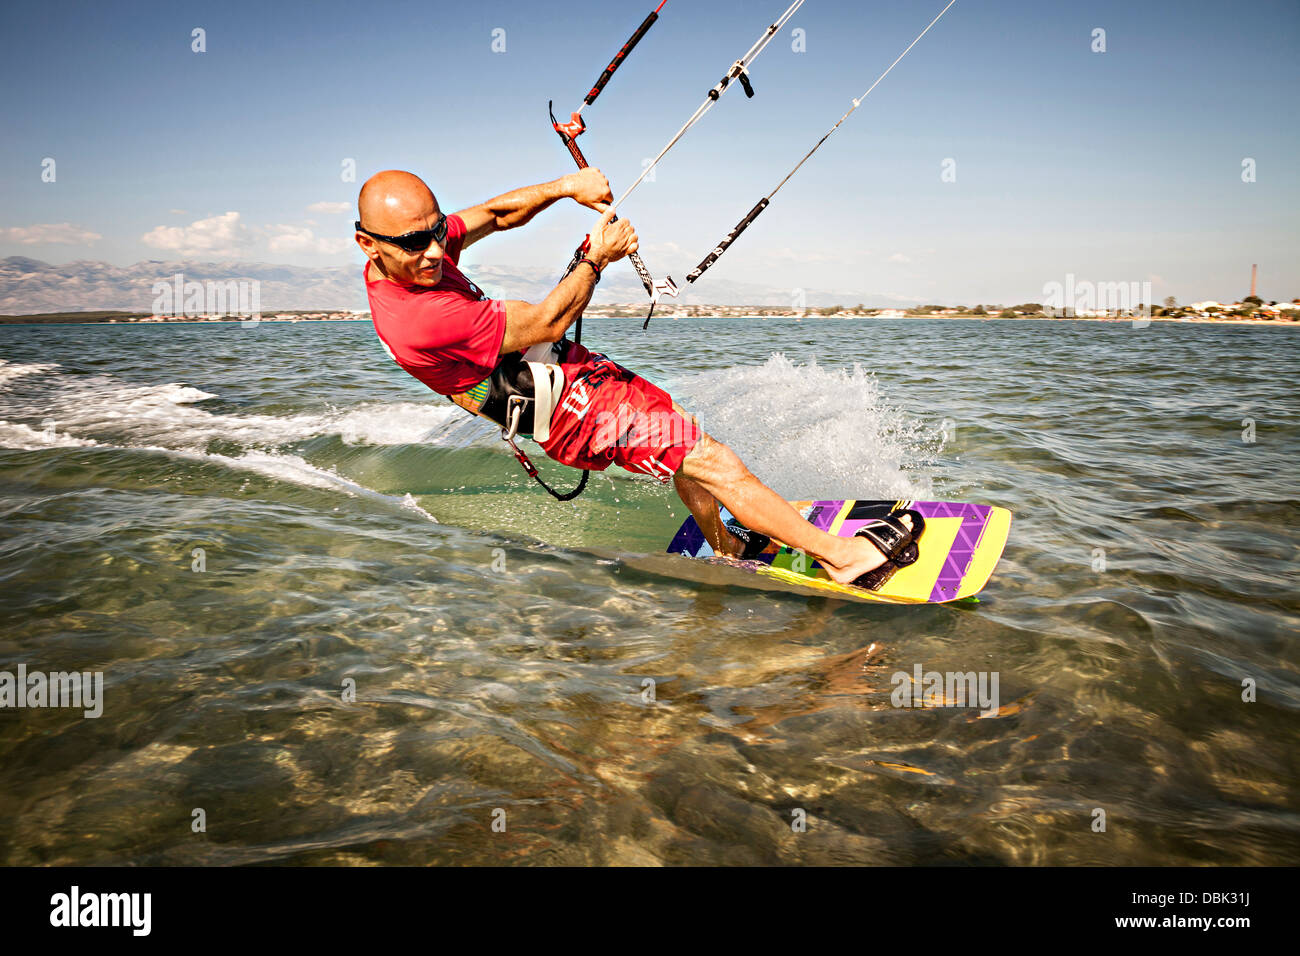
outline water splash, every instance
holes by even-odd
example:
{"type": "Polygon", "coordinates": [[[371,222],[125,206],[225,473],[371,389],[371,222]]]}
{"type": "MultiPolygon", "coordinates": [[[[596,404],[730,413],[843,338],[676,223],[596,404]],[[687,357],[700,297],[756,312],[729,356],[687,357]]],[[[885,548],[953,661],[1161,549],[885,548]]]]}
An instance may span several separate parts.
{"type": "Polygon", "coordinates": [[[803,365],[793,363],[781,353],[773,353],[762,366],[743,366],[697,375],[678,384],[679,403],[697,415],[701,427],[733,448],[759,478],[787,498],[926,498],[930,493],[929,477],[915,472],[915,467],[932,453],[933,437],[927,427],[884,401],[874,376],[855,363],[851,370],[825,368],[812,360],[803,365]]]}

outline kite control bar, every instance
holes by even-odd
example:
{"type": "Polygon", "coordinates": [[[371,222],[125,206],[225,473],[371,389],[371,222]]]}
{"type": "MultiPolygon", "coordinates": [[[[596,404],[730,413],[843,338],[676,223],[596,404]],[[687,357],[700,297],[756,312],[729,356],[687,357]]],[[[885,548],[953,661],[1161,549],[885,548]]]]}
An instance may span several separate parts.
{"type": "MultiPolygon", "coordinates": [[[[547,104],[552,126],[566,146],[579,169],[586,169],[589,165],[576,141],[577,137],[587,129],[581,115],[582,109],[594,102],[622,62],[653,25],[667,0],[661,0],[659,6],[649,14],[604,70],[584,99],[582,106],[572,113],[568,123],[560,123],[554,114],[552,101],[547,104]]],[[[655,280],[638,253],[632,252],[628,256],[650,300],[650,306],[643,328],[647,326],[661,295],[677,297],[679,288],[669,275],[661,282],[655,280]]],[[[571,273],[587,250],[589,241],[585,241],[575,252],[565,275],[571,273]]],[[[575,337],[580,336],[580,324],[575,330],[575,337]]]]}
{"type": "MultiPolygon", "coordinates": [[[[670,275],[662,281],[656,281],[637,252],[632,252],[627,255],[650,299],[650,307],[643,328],[648,327],[648,323],[661,296],[666,295],[674,297],[678,296],[678,287],[670,275]]],[[[580,169],[588,168],[588,163],[573,137],[585,130],[585,125],[576,111],[568,124],[559,124],[553,113],[553,104],[548,103],[551,113],[552,124],[570,152],[580,169]]],[[[589,236],[577,249],[565,274],[571,273],[588,249],[589,236]]],[[[610,221],[617,221],[618,216],[614,216],[610,221]]]]}

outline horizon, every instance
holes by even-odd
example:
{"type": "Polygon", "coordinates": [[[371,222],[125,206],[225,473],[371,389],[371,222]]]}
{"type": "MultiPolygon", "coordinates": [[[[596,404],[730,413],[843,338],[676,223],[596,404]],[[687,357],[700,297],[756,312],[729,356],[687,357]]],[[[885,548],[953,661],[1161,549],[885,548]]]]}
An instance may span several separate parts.
{"type": "MultiPolygon", "coordinates": [[[[290,304],[266,304],[262,311],[289,312],[368,312],[368,304],[350,282],[351,264],[314,268],[281,263],[228,261],[142,260],[124,267],[97,260],[82,260],[60,266],[29,256],[0,257],[0,316],[9,317],[87,312],[150,314],[144,303],[159,283],[173,287],[179,266],[181,281],[209,287],[231,283],[250,283],[261,288],[262,280],[241,274],[241,270],[269,272],[291,269],[300,274],[300,284],[286,292],[273,280],[269,283],[279,296],[328,295],[337,301],[307,305],[296,301],[290,304]],[[126,273],[149,265],[162,267],[155,272],[118,279],[115,285],[106,280],[83,294],[101,296],[101,301],[78,305],[48,304],[49,291],[25,293],[18,287],[27,279],[47,273],[69,279],[65,266],[79,263],[126,273]],[[13,262],[33,263],[41,269],[13,278],[4,268],[13,262]],[[26,301],[28,308],[12,312],[13,304],[26,301]],[[110,304],[107,299],[124,302],[129,297],[138,304],[110,304]],[[330,283],[337,275],[343,279],[343,287],[330,283]],[[40,305],[42,293],[47,304],[40,305]]],[[[751,293],[754,299],[736,298],[742,286],[730,282],[734,294],[727,300],[708,300],[684,288],[681,298],[665,300],[664,309],[727,309],[744,308],[822,311],[828,309],[913,311],[926,308],[1003,310],[1047,303],[1052,297],[1042,295],[1011,300],[959,301],[932,299],[912,303],[874,302],[829,290],[792,290],[797,297],[786,303],[790,291],[771,287],[751,293]]],[[[497,298],[529,298],[528,287],[541,296],[553,277],[550,270],[526,270],[531,276],[496,269],[482,284],[497,298]]],[[[1132,291],[1125,291],[1124,310],[1143,302],[1152,307],[1160,307],[1171,297],[1181,310],[1196,304],[1241,305],[1249,296],[1197,300],[1176,295],[1143,297],[1134,282],[1132,291]]],[[[617,297],[610,289],[600,301],[593,300],[588,311],[644,307],[640,286],[625,275],[614,283],[627,298],[617,297]]],[[[1262,295],[1262,304],[1286,307],[1300,297],[1262,295]]],[[[1068,276],[1068,291],[1057,307],[1074,300],[1073,276],[1068,276]]],[[[1093,290],[1101,296],[1108,290],[1093,290]]]]}

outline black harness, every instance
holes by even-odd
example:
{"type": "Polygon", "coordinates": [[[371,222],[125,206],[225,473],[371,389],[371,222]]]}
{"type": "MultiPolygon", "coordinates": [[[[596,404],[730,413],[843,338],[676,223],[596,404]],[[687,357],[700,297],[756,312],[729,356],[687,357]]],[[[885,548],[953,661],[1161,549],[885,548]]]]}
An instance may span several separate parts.
{"type": "MultiPolygon", "coordinates": [[[[489,392],[478,413],[500,426],[503,440],[507,442],[527,474],[559,501],[568,501],[580,496],[588,483],[590,472],[585,469],[577,487],[568,493],[557,492],[541,478],[536,468],[514,441],[515,434],[533,435],[536,430],[535,379],[522,351],[503,356],[494,369],[489,379],[489,392]],[[512,426],[513,410],[518,407],[518,417],[512,426]]],[[[569,347],[568,339],[562,339],[552,353],[557,362],[567,354],[569,347]]]]}
{"type": "Polygon", "coordinates": [[[517,429],[519,434],[532,435],[535,431],[534,377],[521,352],[504,356],[491,373],[488,395],[478,413],[493,421],[504,430],[508,428],[508,414],[512,397],[522,406],[517,429]]]}

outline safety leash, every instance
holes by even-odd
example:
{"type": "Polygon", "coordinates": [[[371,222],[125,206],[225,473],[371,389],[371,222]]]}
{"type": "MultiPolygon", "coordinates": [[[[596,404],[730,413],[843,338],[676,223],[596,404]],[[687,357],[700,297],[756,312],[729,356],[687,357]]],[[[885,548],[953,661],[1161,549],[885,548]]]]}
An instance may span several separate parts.
{"type": "MultiPolygon", "coordinates": [[[[529,399],[522,396],[510,396],[506,404],[505,423],[501,429],[501,437],[510,447],[525,472],[553,497],[562,502],[573,500],[582,493],[588,483],[590,471],[584,469],[582,477],[576,488],[566,493],[559,493],[543,480],[529,458],[515,443],[523,411],[523,406],[529,402],[533,403],[534,428],[534,440],[538,440],[535,436],[541,435],[540,441],[546,441],[549,433],[549,423],[542,432],[543,425],[538,421],[538,415],[545,415],[547,424],[554,409],[551,403],[559,394],[550,395],[544,406],[540,399],[540,391],[543,387],[538,380],[541,366],[535,363],[530,351],[525,356],[526,363],[531,366],[533,374],[533,398],[529,399]]],[[[552,356],[558,360],[562,358],[565,350],[562,345],[560,351],[552,356]]]]}
{"type": "Polygon", "coordinates": [[[503,428],[503,438],[510,446],[525,472],[552,496],[561,502],[573,500],[582,493],[588,482],[590,471],[584,470],[581,480],[575,489],[567,493],[561,494],[549,486],[540,476],[536,468],[527,456],[515,443],[512,437],[507,437],[503,428]]]}

